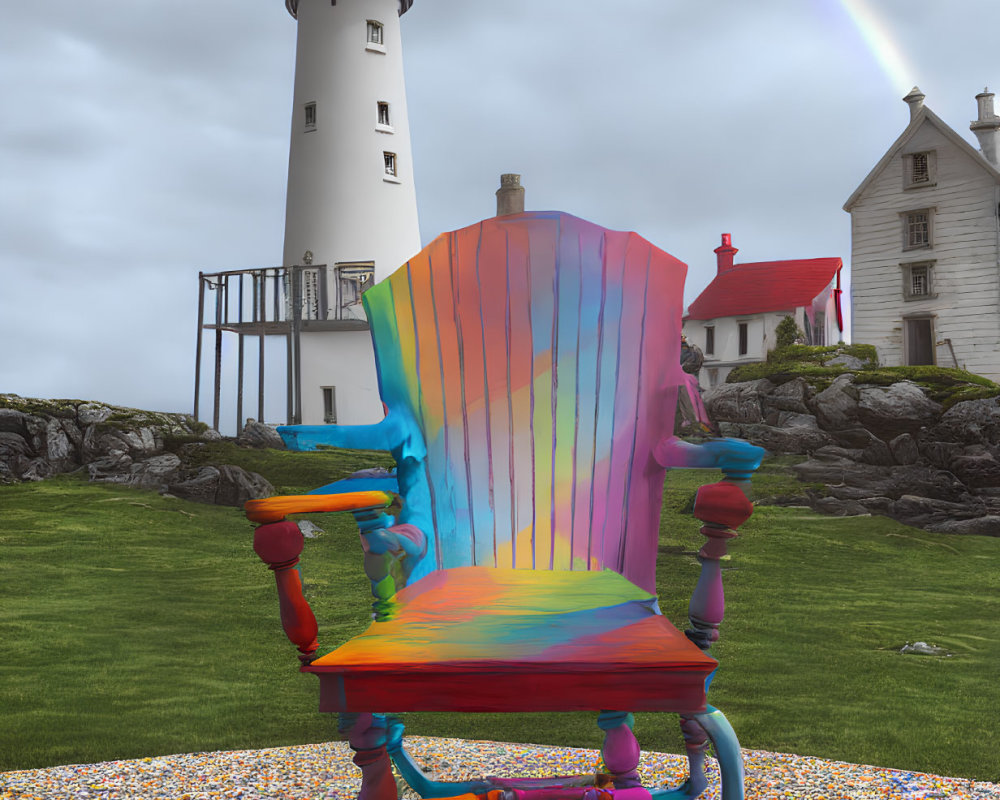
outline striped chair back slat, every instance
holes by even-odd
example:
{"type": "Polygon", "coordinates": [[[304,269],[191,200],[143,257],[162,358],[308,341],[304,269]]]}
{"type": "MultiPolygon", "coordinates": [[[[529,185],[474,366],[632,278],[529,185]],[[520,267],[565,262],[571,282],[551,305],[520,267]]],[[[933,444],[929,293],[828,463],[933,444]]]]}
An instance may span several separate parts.
{"type": "Polygon", "coordinates": [[[683,381],[678,361],[685,265],[634,234],[609,230],[558,212],[534,212],[489,220],[440,237],[364,297],[372,328],[382,396],[390,414],[405,415],[415,428],[412,456],[423,464],[401,489],[405,502],[427,507],[414,520],[429,533],[432,556],[413,578],[432,569],[474,565],[543,569],[614,569],[644,589],[654,590],[656,549],[664,473],[651,456],[656,442],[672,433],[677,390],[683,381]]]}

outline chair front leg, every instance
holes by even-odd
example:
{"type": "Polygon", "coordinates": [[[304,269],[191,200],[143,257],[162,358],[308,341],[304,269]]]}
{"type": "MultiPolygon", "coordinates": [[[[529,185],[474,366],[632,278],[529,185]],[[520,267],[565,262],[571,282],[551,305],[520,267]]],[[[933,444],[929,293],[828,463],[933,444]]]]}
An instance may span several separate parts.
{"type": "Polygon", "coordinates": [[[614,787],[618,789],[641,788],[638,772],[640,757],[640,748],[632,730],[634,718],[630,712],[602,711],[598,718],[598,726],[605,731],[605,737],[601,751],[605,766],[613,776],[614,787]]]}
{"type": "MultiPolygon", "coordinates": [[[[724,617],[725,601],[720,562],[727,555],[727,542],[737,536],[736,529],[752,514],[752,506],[740,487],[732,481],[725,481],[700,488],[696,501],[694,516],[704,523],[701,532],[708,540],[696,556],[701,565],[700,576],[689,605],[689,619],[691,627],[684,633],[701,649],[707,653],[719,637],[719,627],[724,617]]],[[[689,781],[680,789],[686,797],[695,798],[708,786],[704,771],[705,751],[710,737],[722,764],[723,760],[720,747],[726,750],[725,768],[723,772],[723,797],[727,800],[743,797],[742,761],[735,734],[721,713],[710,707],[707,713],[681,716],[681,727],[689,764],[689,781]]]]}
{"type": "Polygon", "coordinates": [[[705,731],[696,719],[688,715],[681,715],[681,729],[685,744],[685,749],[689,765],[689,777],[683,788],[686,797],[694,798],[699,796],[707,786],[707,780],[704,770],[705,755],[708,744],[708,737],[705,731]]]}
{"type": "Polygon", "coordinates": [[[397,785],[391,769],[391,761],[386,748],[386,731],[384,719],[378,718],[371,713],[351,714],[341,714],[338,727],[342,733],[346,733],[350,747],[356,752],[353,761],[362,771],[362,781],[357,800],[397,800],[397,785]]]}

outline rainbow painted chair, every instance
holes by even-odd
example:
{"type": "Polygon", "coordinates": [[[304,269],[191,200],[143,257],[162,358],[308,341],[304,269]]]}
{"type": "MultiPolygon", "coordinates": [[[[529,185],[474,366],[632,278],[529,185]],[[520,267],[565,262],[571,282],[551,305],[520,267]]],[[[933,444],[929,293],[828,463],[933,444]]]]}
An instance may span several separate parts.
{"type": "Polygon", "coordinates": [[[695,798],[707,785],[702,763],[709,739],[719,762],[725,800],[743,797],[742,759],[733,729],[705,695],[718,663],[706,653],[717,636],[724,606],[719,564],[729,539],[752,512],[744,490],[764,451],[738,440],[712,439],[697,445],[674,437],[675,411],[688,377],[678,368],[685,265],[633,233],[611,231],[559,212],[534,212],[495,218],[439,237],[398,271],[365,293],[386,417],[372,426],[292,426],[278,429],[291,449],[325,446],[391,450],[398,467],[393,476],[361,475],[302,496],[250,502],[246,512],[257,523],[254,548],[276,573],[284,631],[301,652],[302,670],[319,676],[321,711],[337,712],[362,774],[360,800],[395,800],[398,790],[389,761],[422,797],[481,796],[491,798],[695,798]],[[484,778],[449,784],[431,779],[403,748],[401,722],[387,714],[406,711],[517,712],[592,710],[605,733],[602,775],[522,779],[484,778]],[[350,508],[359,522],[365,565],[376,599],[370,628],[324,656],[317,653],[316,621],[303,597],[297,566],[304,538],[285,513],[350,508]],[[694,509],[706,538],[686,636],[661,615],[657,605],[655,571],[665,467],[720,467],[726,479],[700,489],[694,509]],[[633,711],[678,712],[690,763],[690,778],[677,789],[642,788],[638,773],[639,749],[632,731],[633,711]],[[385,509],[395,497],[403,504],[394,518],[385,509]]]}

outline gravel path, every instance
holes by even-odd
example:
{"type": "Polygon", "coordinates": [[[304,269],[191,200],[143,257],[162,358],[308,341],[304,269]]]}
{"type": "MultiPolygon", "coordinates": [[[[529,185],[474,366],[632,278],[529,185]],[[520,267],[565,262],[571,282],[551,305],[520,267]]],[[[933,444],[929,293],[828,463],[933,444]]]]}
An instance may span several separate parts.
{"type": "MultiPolygon", "coordinates": [[[[260,750],[189,754],[0,773],[0,800],[148,800],[166,798],[177,800],[212,800],[222,798],[301,800],[354,800],[359,782],[347,743],[337,742],[260,750]]],[[[1000,784],[980,782],[761,751],[744,750],[748,800],[772,800],[810,798],[867,800],[945,798],[952,800],[1000,800],[1000,784]]],[[[591,750],[418,737],[407,737],[407,744],[416,759],[441,779],[458,779],[489,774],[532,776],[588,772],[597,770],[598,752],[591,750]]],[[[640,770],[646,785],[676,784],[685,777],[686,763],[682,756],[643,752],[640,770]]],[[[703,800],[720,800],[714,762],[710,762],[710,785],[703,800]]],[[[403,798],[416,797],[401,784],[403,798]]]]}

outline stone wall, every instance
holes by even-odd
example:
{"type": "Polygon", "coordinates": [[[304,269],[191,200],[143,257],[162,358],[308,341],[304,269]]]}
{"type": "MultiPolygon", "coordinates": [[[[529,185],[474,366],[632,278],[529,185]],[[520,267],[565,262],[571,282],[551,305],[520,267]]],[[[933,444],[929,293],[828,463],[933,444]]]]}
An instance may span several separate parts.
{"type": "Polygon", "coordinates": [[[933,532],[970,533],[1000,536],[1000,397],[959,402],[947,410],[929,398],[917,384],[903,380],[885,387],[861,383],[853,373],[844,373],[823,389],[800,376],[779,384],[767,379],[720,385],[704,392],[705,405],[723,435],[742,437],[775,453],[807,454],[810,458],[794,468],[801,481],[825,484],[827,494],[807,493],[808,502],[816,510],[836,515],[881,514],[933,532]]]}
{"type": "MultiPolygon", "coordinates": [[[[183,447],[171,448],[167,445],[221,440],[220,434],[195,421],[191,415],[143,411],[78,400],[41,400],[0,393],[0,484],[40,480],[63,473],[84,473],[91,480],[145,488],[200,502],[240,506],[248,499],[271,496],[274,488],[261,476],[231,465],[193,466],[184,463],[183,447]]],[[[257,432],[258,438],[267,438],[265,433],[257,432]]]]}

